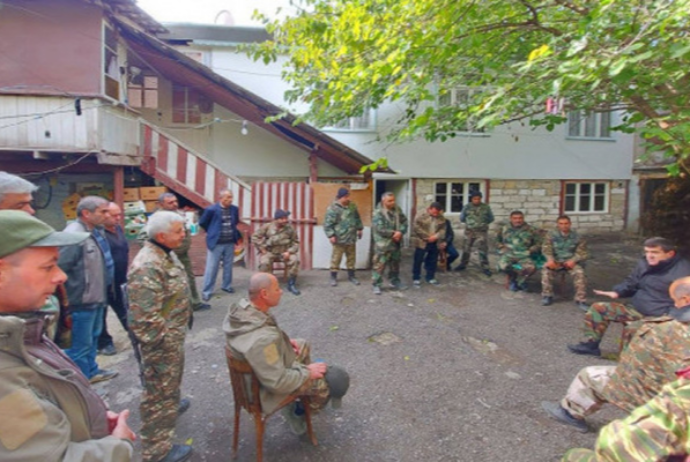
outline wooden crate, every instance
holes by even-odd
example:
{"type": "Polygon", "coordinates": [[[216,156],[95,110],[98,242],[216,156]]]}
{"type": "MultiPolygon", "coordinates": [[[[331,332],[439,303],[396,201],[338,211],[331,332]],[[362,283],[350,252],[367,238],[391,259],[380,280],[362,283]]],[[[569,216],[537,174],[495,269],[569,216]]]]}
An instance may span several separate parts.
{"type": "Polygon", "coordinates": [[[123,197],[124,202],[132,202],[140,200],[139,189],[140,188],[124,188],[124,199],[123,197]]]}
{"type": "Polygon", "coordinates": [[[143,187],[139,188],[140,199],[146,201],[157,201],[160,195],[164,193],[168,192],[168,189],[163,186],[161,187],[143,187]]]}

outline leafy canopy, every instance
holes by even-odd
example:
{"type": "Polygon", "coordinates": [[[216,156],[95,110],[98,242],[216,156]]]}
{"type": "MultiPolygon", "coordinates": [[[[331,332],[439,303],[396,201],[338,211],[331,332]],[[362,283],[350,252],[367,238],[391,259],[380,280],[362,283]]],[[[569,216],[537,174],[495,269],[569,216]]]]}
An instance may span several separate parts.
{"type": "Polygon", "coordinates": [[[565,113],[545,115],[545,104],[548,97],[564,98],[566,108],[593,111],[626,110],[622,123],[614,129],[632,133],[638,125],[642,136],[675,160],[670,173],[680,173],[690,153],[690,0],[293,0],[300,3],[299,13],[282,21],[264,20],[275,40],[255,46],[251,52],[255,59],[274,60],[280,53],[289,56],[282,76],[293,88],[285,94],[288,102],[308,103],[309,111],[303,116],[318,125],[331,125],[347,117],[359,115],[390,100],[404,107],[403,115],[388,136],[395,141],[423,135],[428,141],[443,140],[471,126],[488,127],[526,118],[533,125],[544,125],[549,129],[566,121],[565,113]],[[472,87],[472,96],[462,106],[437,104],[457,87],[472,87]]]}

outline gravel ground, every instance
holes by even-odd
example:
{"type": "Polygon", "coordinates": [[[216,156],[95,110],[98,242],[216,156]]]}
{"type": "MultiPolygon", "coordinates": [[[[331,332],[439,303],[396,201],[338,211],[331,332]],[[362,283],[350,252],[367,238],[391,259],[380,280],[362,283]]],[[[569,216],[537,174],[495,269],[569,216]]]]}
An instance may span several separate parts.
{"type": "MultiPolygon", "coordinates": [[[[284,293],[281,305],[273,310],[281,327],[292,336],[311,340],[313,357],[346,367],[351,376],[351,388],[340,410],[327,409],[313,418],[319,444],[315,448],[304,438],[293,436],[279,413],[268,420],[263,455],[267,461],[501,461],[556,461],[569,447],[592,447],[596,433],[581,434],[548,418],[539,406],[542,400],[559,400],[580,367],[596,364],[613,364],[608,360],[569,354],[564,344],[579,341],[582,314],[573,303],[570,280],[557,293],[555,305],[540,307],[539,277],[532,277],[530,294],[506,292],[503,275],[483,276],[474,265],[461,273],[439,273],[440,287],[425,285],[403,291],[385,290],[382,296],[372,295],[368,272],[357,273],[363,284],[357,288],[343,279],[336,288],[329,287],[327,271],[309,271],[299,277],[301,296],[284,293]]],[[[191,441],[195,451],[192,461],[226,461],[231,455],[233,401],[223,350],[225,340],[220,326],[230,303],[244,295],[251,272],[238,267],[235,272],[236,295],[216,295],[211,311],[197,314],[194,328],[187,336],[183,394],[192,398],[192,408],[177,421],[177,442],[191,441]]],[[[120,370],[120,376],[101,386],[113,410],[132,409],[131,426],[138,430],[139,389],[136,364],[126,339],[110,312],[109,324],[114,332],[119,353],[112,357],[99,357],[99,364],[120,370]]],[[[627,276],[639,254],[639,240],[627,241],[618,235],[589,241],[593,257],[587,268],[591,288],[607,289],[627,276]]],[[[242,414],[238,460],[255,460],[255,434],[250,416],[242,414]]],[[[594,430],[624,413],[608,405],[589,420],[594,430]]],[[[611,328],[602,347],[609,352],[616,351],[620,328],[611,328]]],[[[403,274],[410,275],[411,259],[406,254],[403,274]]]]}

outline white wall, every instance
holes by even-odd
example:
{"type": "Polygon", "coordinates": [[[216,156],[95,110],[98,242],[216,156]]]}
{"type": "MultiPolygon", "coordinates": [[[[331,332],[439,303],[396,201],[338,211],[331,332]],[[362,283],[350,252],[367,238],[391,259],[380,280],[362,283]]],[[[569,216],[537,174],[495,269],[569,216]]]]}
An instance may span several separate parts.
{"type": "MultiPolygon", "coordinates": [[[[451,177],[464,178],[521,179],[631,179],[634,144],[632,135],[613,133],[614,141],[590,141],[566,139],[567,125],[560,125],[552,133],[542,128],[533,130],[526,124],[515,123],[492,130],[487,136],[460,136],[446,142],[429,143],[423,140],[389,146],[384,142],[376,142],[377,133],[348,133],[324,130],[327,134],[371,158],[388,157],[391,167],[400,173],[397,177],[418,178],[451,177]]],[[[210,63],[216,72],[275,104],[285,106],[282,96],[288,86],[279,78],[283,59],[265,66],[262,61],[254,62],[231,47],[217,47],[211,51],[210,63]]],[[[402,106],[394,103],[385,105],[377,110],[377,132],[386,133],[402,111],[402,106]]],[[[615,115],[611,124],[616,124],[615,115]]]]}

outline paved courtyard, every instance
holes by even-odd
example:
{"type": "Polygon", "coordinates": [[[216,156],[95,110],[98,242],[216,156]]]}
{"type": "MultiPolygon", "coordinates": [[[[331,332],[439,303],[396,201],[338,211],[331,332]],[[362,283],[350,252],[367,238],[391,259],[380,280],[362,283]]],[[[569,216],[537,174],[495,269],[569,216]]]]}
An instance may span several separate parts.
{"type": "MultiPolygon", "coordinates": [[[[328,272],[313,270],[300,276],[301,297],[285,293],[281,305],[273,311],[281,327],[292,336],[311,340],[313,357],[346,367],[351,375],[351,389],[339,411],[328,408],[313,419],[319,446],[313,447],[306,439],[294,436],[279,414],[269,418],[263,453],[266,461],[316,461],[333,462],[386,461],[556,461],[569,447],[592,447],[596,433],[581,434],[549,419],[539,407],[542,400],[559,400],[579,368],[595,364],[611,364],[610,360],[571,355],[564,345],[579,340],[582,314],[573,303],[570,280],[558,291],[554,305],[541,308],[538,277],[532,277],[530,294],[506,292],[502,274],[487,278],[473,265],[461,273],[440,273],[441,286],[399,291],[385,290],[382,296],[372,295],[368,272],[357,273],[363,284],[357,288],[344,280],[335,288],[328,286],[328,272]]],[[[218,295],[212,300],[213,310],[196,315],[194,329],[188,334],[183,394],[192,398],[192,408],[178,420],[177,442],[194,444],[194,461],[230,461],[232,433],[233,401],[223,350],[224,342],[221,324],[230,303],[244,296],[250,271],[236,267],[234,285],[239,293],[218,295]]],[[[640,254],[640,239],[626,240],[616,236],[591,240],[592,258],[587,267],[591,288],[607,289],[625,277],[640,254]]],[[[138,430],[139,389],[136,364],[124,334],[111,319],[120,353],[112,357],[99,357],[100,364],[120,370],[120,376],[101,386],[113,410],[132,409],[131,425],[138,430]]],[[[255,460],[255,431],[249,416],[243,412],[238,460],[255,460]]],[[[589,420],[595,429],[624,413],[609,406],[589,420]]],[[[602,347],[608,352],[616,352],[620,328],[611,328],[602,347]]],[[[411,260],[407,255],[402,271],[410,284],[411,260]]]]}

